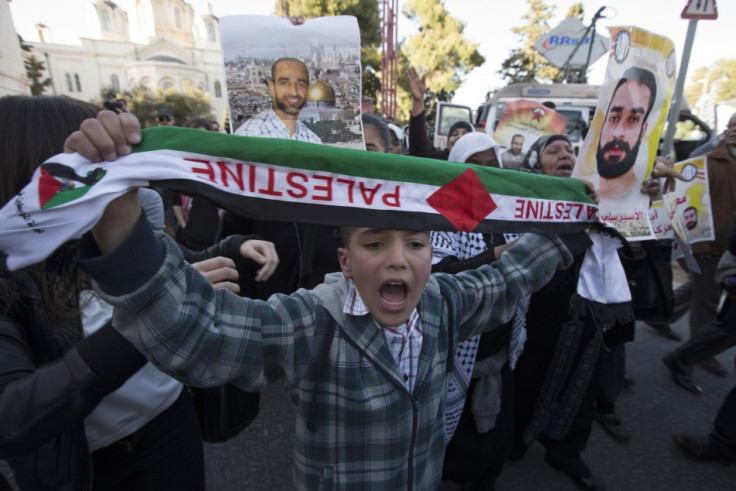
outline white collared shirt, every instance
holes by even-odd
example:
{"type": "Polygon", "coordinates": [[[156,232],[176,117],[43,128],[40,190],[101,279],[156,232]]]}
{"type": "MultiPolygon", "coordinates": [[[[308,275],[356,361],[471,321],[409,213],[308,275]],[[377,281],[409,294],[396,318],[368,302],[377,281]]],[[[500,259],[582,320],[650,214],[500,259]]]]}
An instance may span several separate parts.
{"type": "MultiPolygon", "coordinates": [[[[415,385],[419,354],[420,354],[423,340],[421,325],[418,311],[416,307],[411,313],[407,322],[397,327],[391,327],[381,326],[374,318],[374,322],[382,331],[407,389],[411,394],[415,385]]],[[[371,315],[361,298],[352,280],[348,280],[349,286],[347,297],[343,309],[344,313],[356,316],[371,315]]]]}
{"type": "Polygon", "coordinates": [[[237,135],[289,139],[321,144],[321,140],[317,135],[307,128],[305,124],[299,120],[296,121],[296,130],[294,135],[290,135],[289,131],[285,124],[276,114],[272,108],[262,111],[241,125],[234,133],[237,135]]]}

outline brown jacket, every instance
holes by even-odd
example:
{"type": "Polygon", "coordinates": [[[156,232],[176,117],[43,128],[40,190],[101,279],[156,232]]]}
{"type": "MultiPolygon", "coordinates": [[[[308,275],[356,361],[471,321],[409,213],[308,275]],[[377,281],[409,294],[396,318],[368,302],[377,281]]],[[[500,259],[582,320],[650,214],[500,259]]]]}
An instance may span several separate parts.
{"type": "Polygon", "coordinates": [[[692,245],[693,254],[710,254],[721,255],[725,249],[726,235],[736,209],[736,158],[730,154],[728,146],[723,140],[716,148],[707,154],[708,179],[715,235],[715,240],[711,242],[701,242],[692,245]]]}

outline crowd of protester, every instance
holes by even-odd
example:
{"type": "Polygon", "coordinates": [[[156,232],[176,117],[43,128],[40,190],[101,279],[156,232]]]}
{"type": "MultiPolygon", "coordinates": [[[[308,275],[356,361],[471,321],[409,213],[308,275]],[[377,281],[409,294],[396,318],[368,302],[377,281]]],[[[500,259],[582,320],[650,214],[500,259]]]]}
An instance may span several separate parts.
{"type": "MultiPolygon", "coordinates": [[[[421,428],[415,445],[423,451],[414,485],[452,481],[470,489],[492,490],[507,461],[521,459],[535,440],[545,446],[545,463],[565,474],[581,489],[606,490],[605,477],[594,475],[583,456],[595,420],[620,443],[633,438],[615,411],[615,402],[626,382],[625,345],[634,339],[634,322],[602,328],[591,318],[572,315],[570,308],[583,258],[591,243],[586,233],[568,234],[554,241],[529,234],[447,232],[411,233],[389,229],[369,232],[371,244],[404,244],[431,253],[431,273],[441,272],[438,289],[448,297],[472,297],[478,285],[462,272],[477,270],[495,281],[493,290],[510,291],[518,273],[536,286],[508,296],[509,305],[498,307],[490,290],[477,299],[478,314],[455,325],[467,339],[438,346],[428,331],[447,327],[443,320],[402,320],[396,326],[376,316],[382,347],[402,371],[409,394],[415,389],[417,360],[423,345],[445,350],[447,371],[436,375],[427,399],[411,402],[421,415],[433,404],[444,406],[444,419],[421,428]],[[547,276],[541,274],[542,250],[559,251],[547,276]]],[[[44,262],[0,277],[0,456],[12,467],[15,484],[23,490],[62,489],[204,489],[202,438],[192,404],[180,380],[196,386],[199,368],[185,368],[174,378],[148,359],[113,326],[113,298],[133,291],[115,287],[102,296],[93,291],[92,279],[104,290],[114,278],[96,277],[102,267],[126,268],[105,249],[101,265],[89,266],[101,252],[85,240],[64,244],[44,262]]],[[[405,465],[402,447],[411,418],[395,397],[396,387],[382,384],[367,361],[353,357],[351,344],[323,331],[326,316],[336,309],[332,330],[353,328],[346,316],[375,312],[357,273],[367,256],[356,252],[363,229],[255,219],[236,215],[203,197],[159,188],[140,191],[128,210],[140,206],[146,217],[129,234],[143,245],[151,240],[147,224],[172,238],[157,250],[168,268],[182,267],[186,260],[215,287],[241,296],[243,306],[226,311],[240,322],[267,327],[281,323],[293,328],[283,346],[268,345],[263,355],[293,359],[296,374],[314,386],[301,390],[295,452],[295,478],[308,488],[334,482],[336,486],[409,481],[396,469],[405,465]],[[304,289],[314,289],[316,299],[335,284],[331,272],[350,279],[347,291],[329,290],[341,303],[311,304],[304,289]],[[369,372],[362,381],[345,380],[329,361],[312,370],[311,359],[334,357],[342,364],[369,372]],[[394,421],[376,421],[387,414],[368,409],[379,399],[396,411],[394,421]],[[326,417],[316,417],[318,430],[309,427],[320,390],[331,393],[318,403],[326,417]],[[342,421],[331,404],[369,421],[342,421]],[[367,437],[368,443],[346,441],[350,434],[367,437]],[[314,333],[314,340],[303,341],[299,328],[314,333]],[[342,310],[345,296],[354,301],[347,313],[342,310]],[[374,400],[354,401],[372,390],[374,400]],[[335,469],[315,465],[337,460],[335,469]],[[367,436],[385,427],[385,434],[367,436]],[[174,240],[180,252],[169,250],[174,240]]],[[[726,290],[725,303],[717,305],[724,287],[713,275],[724,251],[736,252],[736,113],[718,142],[706,154],[717,239],[693,248],[703,274],[690,274],[690,297],[681,292],[677,316],[690,310],[691,339],[663,359],[676,384],[694,393],[703,392],[692,379],[692,365],[705,361],[718,376],[727,369],[713,365],[712,356],[736,344],[733,298],[735,287],[726,290]]],[[[103,146],[103,132],[134,144],[141,138],[136,117],[127,111],[101,113],[92,105],[64,97],[11,97],[0,98],[0,148],[3,178],[0,200],[5,205],[30,179],[37,164],[65,149],[84,153],[103,146]]],[[[425,81],[411,67],[407,73],[412,99],[410,118],[404,129],[394,120],[364,113],[361,119],[366,150],[570,178],[577,158],[566,135],[544,135],[520,158],[518,149],[504,153],[492,137],[466,121],[451,125],[446,149],[433,147],[424,106],[425,81]]],[[[675,443],[692,458],[728,462],[736,460],[736,394],[729,393],[708,436],[676,435],[675,443]]],[[[321,142],[292,115],[285,115],[276,103],[279,93],[274,93],[272,124],[284,123],[281,133],[263,136],[321,142]]],[[[206,131],[221,131],[211,118],[195,115],[181,126],[206,131]]],[[[284,374],[259,374],[241,385],[252,391],[284,374]]],[[[659,193],[659,176],[655,170],[640,190],[654,200],[659,193]]],[[[274,73],[285,70],[308,75],[293,58],[274,62],[274,73]]],[[[177,126],[171,110],[158,109],[158,126],[177,126]]],[[[186,298],[191,304],[206,303],[209,290],[192,280],[205,293],[186,298]]],[[[669,337],[674,318],[653,326],[669,337]]],[[[268,364],[257,356],[241,355],[250,364],[268,364]]],[[[220,314],[194,310],[194,318],[220,314]]],[[[449,317],[460,304],[450,302],[449,317]]],[[[178,358],[188,358],[183,346],[178,358]]]]}

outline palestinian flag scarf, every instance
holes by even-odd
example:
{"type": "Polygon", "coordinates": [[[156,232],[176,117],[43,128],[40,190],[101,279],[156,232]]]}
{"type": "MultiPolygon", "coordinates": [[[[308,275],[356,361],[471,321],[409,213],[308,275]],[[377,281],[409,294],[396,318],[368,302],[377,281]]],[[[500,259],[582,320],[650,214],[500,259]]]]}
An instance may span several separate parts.
{"type": "MultiPolygon", "coordinates": [[[[0,210],[0,269],[15,270],[44,259],[65,241],[80,237],[94,225],[109,202],[132,188],[154,186],[206,197],[221,207],[254,219],[381,228],[519,233],[524,232],[563,233],[587,229],[603,230],[605,224],[599,223],[597,206],[588,197],[581,181],[400,155],[375,153],[287,140],[226,135],[184,128],[158,127],[144,130],[142,142],[134,147],[133,153],[114,162],[91,163],[77,154],[59,154],[41,165],[28,185],[0,210]]],[[[608,253],[594,263],[598,273],[614,259],[610,247],[598,247],[608,253]]],[[[627,287],[622,297],[599,296],[606,304],[630,301],[627,287]]]]}

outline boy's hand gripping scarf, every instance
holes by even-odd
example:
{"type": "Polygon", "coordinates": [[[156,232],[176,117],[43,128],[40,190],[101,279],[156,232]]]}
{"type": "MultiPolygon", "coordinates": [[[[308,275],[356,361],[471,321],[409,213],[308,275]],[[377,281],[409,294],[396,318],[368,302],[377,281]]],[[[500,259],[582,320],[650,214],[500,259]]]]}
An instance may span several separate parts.
{"type": "MultiPolygon", "coordinates": [[[[92,163],[77,154],[59,154],[40,166],[30,183],[0,210],[0,270],[16,270],[42,260],[65,241],[80,237],[98,221],[108,203],[133,188],[150,186],[165,187],[188,194],[200,195],[233,212],[254,219],[398,229],[564,233],[585,229],[600,231],[606,226],[598,220],[598,208],[586,194],[585,186],[579,181],[450,162],[332,147],[295,141],[226,135],[181,128],[161,127],[145,129],[143,141],[134,147],[132,154],[112,162],[92,163]]],[[[625,279],[614,245],[590,248],[589,270],[585,265],[581,276],[600,280],[582,282],[585,299],[604,304],[620,304],[630,301],[628,288],[613,292],[607,284],[624,285],[625,279]],[[610,284],[604,273],[614,274],[610,284]]],[[[619,242],[610,235],[599,235],[601,243],[619,242]]]]}

